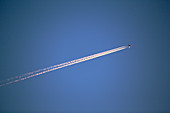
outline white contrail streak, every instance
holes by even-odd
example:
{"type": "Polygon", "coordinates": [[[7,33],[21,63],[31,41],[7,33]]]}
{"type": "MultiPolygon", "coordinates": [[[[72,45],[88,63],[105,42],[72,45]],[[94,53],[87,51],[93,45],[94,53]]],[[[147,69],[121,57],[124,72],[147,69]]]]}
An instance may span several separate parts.
{"type": "Polygon", "coordinates": [[[45,70],[55,67],[60,66],[66,63],[62,63],[62,64],[55,65],[45,68],[36,70],[36,71],[31,72],[18,76],[12,77],[2,81],[0,81],[0,83],[3,83],[14,80],[15,79],[21,78],[26,76],[34,74],[42,71],[45,70]]]}
{"type": "Polygon", "coordinates": [[[65,67],[75,64],[86,61],[102,56],[112,53],[128,48],[128,46],[122,46],[120,47],[106,51],[99,53],[95,54],[85,57],[74,60],[67,62],[56,65],[51,66],[41,69],[28,73],[24,74],[25,75],[17,76],[12,78],[6,79],[8,80],[0,81],[4,83],[0,84],[0,87],[3,86],[17,82],[23,80],[36,76],[52,71],[65,67]]]}

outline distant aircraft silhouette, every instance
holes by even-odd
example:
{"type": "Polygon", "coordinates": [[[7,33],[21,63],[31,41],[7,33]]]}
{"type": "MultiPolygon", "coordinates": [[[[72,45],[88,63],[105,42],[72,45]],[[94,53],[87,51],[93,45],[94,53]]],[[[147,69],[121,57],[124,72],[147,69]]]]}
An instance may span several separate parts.
{"type": "Polygon", "coordinates": [[[128,47],[130,48],[131,46],[129,43],[128,47]]]}

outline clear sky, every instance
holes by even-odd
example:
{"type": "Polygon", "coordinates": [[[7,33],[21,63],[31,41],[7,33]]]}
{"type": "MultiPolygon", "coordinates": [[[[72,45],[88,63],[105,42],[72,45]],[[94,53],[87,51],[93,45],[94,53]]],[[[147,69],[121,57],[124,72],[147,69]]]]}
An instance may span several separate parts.
{"type": "Polygon", "coordinates": [[[83,0],[79,1],[67,0],[56,1],[50,0],[0,0],[0,80],[20,75],[32,71],[52,65],[79,58],[95,53],[118,47],[134,42],[131,48],[99,58],[55,71],[36,77],[5,86],[0,88],[0,112],[5,113],[23,112],[27,113],[42,112],[47,113],[51,112],[58,113],[88,113],[107,113],[158,112],[170,112],[170,69],[170,55],[169,51],[170,35],[170,1],[166,0],[155,0],[151,1],[135,0],[131,1],[111,0],[83,0]]]}

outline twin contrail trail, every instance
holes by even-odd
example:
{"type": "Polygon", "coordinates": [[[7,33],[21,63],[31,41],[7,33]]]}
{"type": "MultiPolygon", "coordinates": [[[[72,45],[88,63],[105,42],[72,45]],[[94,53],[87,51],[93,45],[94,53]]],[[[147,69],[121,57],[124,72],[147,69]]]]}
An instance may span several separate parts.
{"type": "Polygon", "coordinates": [[[3,86],[17,82],[23,80],[36,76],[52,71],[65,67],[79,63],[86,61],[102,56],[112,53],[125,49],[129,47],[130,49],[130,45],[126,46],[123,46],[113,49],[102,52],[95,54],[85,57],[74,60],[67,62],[51,66],[45,68],[39,69],[35,71],[31,72],[18,76],[13,77],[0,82],[0,87],[3,86]]]}

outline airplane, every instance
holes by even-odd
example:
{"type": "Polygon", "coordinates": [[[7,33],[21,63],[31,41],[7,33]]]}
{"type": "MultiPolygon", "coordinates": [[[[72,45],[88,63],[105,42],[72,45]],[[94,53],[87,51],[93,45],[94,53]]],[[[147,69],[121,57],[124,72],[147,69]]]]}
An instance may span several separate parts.
{"type": "Polygon", "coordinates": [[[130,48],[131,46],[129,43],[128,47],[130,48]]]}

